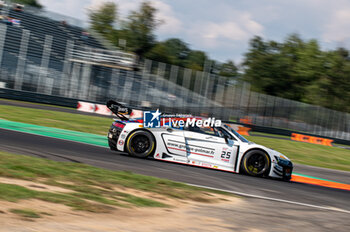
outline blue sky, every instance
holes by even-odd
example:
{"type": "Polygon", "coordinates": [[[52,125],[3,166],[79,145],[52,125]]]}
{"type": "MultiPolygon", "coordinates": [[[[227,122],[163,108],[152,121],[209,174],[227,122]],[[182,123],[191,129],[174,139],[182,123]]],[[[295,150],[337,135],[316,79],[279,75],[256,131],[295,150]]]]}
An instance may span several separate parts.
{"type": "MultiPolygon", "coordinates": [[[[261,35],[264,39],[282,41],[288,34],[297,33],[304,39],[318,39],[323,50],[332,49],[342,46],[350,50],[350,0],[295,0],[291,1],[285,0],[170,0],[150,0],[158,10],[157,18],[164,22],[157,30],[156,35],[159,40],[176,37],[181,39],[188,43],[191,49],[199,49],[207,52],[210,57],[223,62],[230,59],[239,62],[243,59],[243,54],[247,51],[249,40],[255,35],[261,35]]],[[[86,22],[88,9],[95,8],[107,0],[39,0],[48,10],[78,18],[86,22]]],[[[142,0],[108,0],[117,3],[119,8],[120,18],[125,17],[129,11],[137,9],[142,0]]]]}

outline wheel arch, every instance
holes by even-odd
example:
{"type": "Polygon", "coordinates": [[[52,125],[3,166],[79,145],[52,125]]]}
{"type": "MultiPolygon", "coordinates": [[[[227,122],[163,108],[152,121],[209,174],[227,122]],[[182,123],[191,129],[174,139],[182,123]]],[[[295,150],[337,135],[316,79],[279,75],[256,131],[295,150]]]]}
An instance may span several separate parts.
{"type": "Polygon", "coordinates": [[[155,147],[153,152],[153,154],[157,147],[157,142],[155,137],[153,133],[149,130],[142,128],[138,128],[133,130],[128,134],[128,135],[125,140],[124,147],[124,153],[126,150],[126,148],[128,140],[133,133],[137,131],[144,131],[150,133],[154,140],[154,145],[155,147]]]}
{"type": "Polygon", "coordinates": [[[272,164],[272,158],[270,154],[265,150],[259,147],[254,147],[252,148],[251,148],[244,152],[245,153],[241,156],[239,161],[237,165],[237,172],[239,173],[241,172],[241,168],[242,162],[244,157],[248,152],[256,150],[257,151],[261,151],[265,153],[266,153],[270,160],[270,163],[268,171],[265,173],[270,173],[272,164]]]}

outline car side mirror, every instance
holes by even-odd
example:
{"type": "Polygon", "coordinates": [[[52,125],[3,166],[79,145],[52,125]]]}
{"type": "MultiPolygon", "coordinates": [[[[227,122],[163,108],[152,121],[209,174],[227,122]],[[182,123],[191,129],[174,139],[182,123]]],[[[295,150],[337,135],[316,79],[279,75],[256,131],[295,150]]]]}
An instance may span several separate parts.
{"type": "Polygon", "coordinates": [[[225,142],[230,145],[232,143],[234,142],[230,139],[230,137],[226,135],[225,135],[224,136],[225,142]]]}
{"type": "Polygon", "coordinates": [[[228,146],[233,147],[231,146],[237,145],[235,140],[232,140],[229,136],[225,135],[224,137],[226,142],[228,145],[228,146]]]}

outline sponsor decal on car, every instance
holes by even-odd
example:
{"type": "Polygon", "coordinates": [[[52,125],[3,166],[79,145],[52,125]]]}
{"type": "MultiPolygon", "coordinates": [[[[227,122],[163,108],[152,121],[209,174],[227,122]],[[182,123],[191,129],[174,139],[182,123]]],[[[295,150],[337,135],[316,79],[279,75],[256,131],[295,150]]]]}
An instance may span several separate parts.
{"type": "Polygon", "coordinates": [[[201,166],[206,167],[210,167],[208,168],[212,167],[212,165],[207,163],[202,163],[201,166]]]}
{"type": "Polygon", "coordinates": [[[167,147],[170,149],[175,150],[185,151],[191,154],[205,156],[213,158],[215,153],[215,151],[210,148],[204,148],[206,147],[200,148],[198,147],[194,147],[190,145],[186,146],[185,144],[172,142],[168,141],[167,143],[167,147]]]}
{"type": "Polygon", "coordinates": [[[122,146],[123,144],[124,146],[124,141],[123,140],[119,140],[118,144],[122,146]]]}
{"type": "Polygon", "coordinates": [[[227,150],[229,149],[225,147],[222,149],[221,158],[221,160],[225,162],[229,162],[231,157],[231,152],[227,150]]]}

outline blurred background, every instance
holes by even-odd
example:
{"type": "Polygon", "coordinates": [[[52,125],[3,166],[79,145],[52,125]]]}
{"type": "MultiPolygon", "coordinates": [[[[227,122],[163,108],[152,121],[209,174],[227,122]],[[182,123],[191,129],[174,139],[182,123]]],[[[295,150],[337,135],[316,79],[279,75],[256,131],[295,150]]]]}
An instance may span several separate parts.
{"type": "MultiPolygon", "coordinates": [[[[298,33],[286,34],[283,41],[267,40],[259,32],[250,36],[246,49],[240,59],[233,58],[222,61],[211,58],[206,51],[194,49],[183,39],[175,37],[157,40],[156,29],[166,24],[167,17],[156,18],[160,1],[137,1],[137,8],[129,12],[122,18],[118,12],[124,6],[115,2],[101,2],[85,12],[89,23],[74,18],[49,11],[50,5],[44,7],[40,1],[32,0],[18,0],[14,1],[0,1],[0,97],[40,102],[72,107],[76,107],[78,100],[100,103],[113,99],[135,107],[159,109],[164,112],[179,113],[190,113],[194,115],[211,116],[229,121],[268,128],[285,129],[350,141],[350,59],[349,52],[343,45],[333,49],[323,50],[316,39],[303,39],[298,33]]],[[[210,37],[216,26],[209,24],[201,29],[210,37]]],[[[253,28],[260,28],[253,23],[253,28]]]]}

